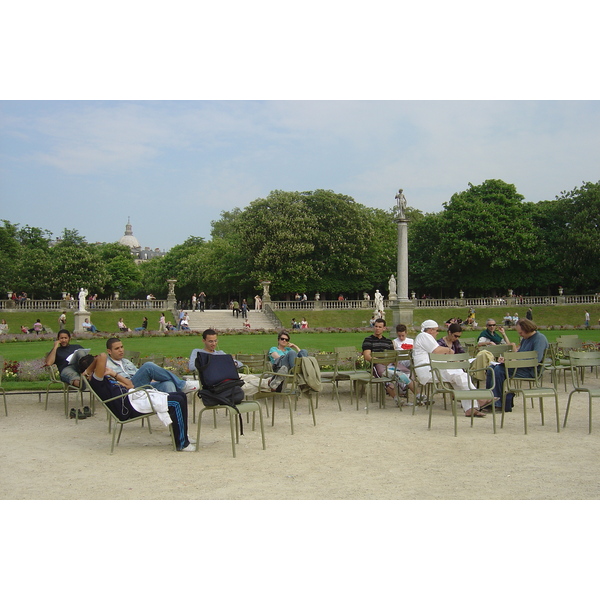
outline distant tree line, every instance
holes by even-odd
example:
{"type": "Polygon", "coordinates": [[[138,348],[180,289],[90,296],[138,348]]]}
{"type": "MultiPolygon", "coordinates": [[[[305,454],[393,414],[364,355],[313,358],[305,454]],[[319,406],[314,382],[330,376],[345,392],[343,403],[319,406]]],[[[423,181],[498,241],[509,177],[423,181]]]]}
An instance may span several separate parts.
{"type": "MultiPolygon", "coordinates": [[[[251,298],[261,289],[260,280],[270,280],[273,298],[292,298],[296,293],[321,294],[321,298],[358,297],[378,289],[387,294],[387,281],[396,268],[397,229],[395,207],[388,210],[366,207],[350,197],[327,190],[292,192],[276,190],[244,207],[222,212],[220,219],[211,223],[211,240],[192,236],[162,256],[137,265],[128,248],[117,243],[90,244],[75,230],[64,229],[59,243],[51,243],[52,232],[27,225],[23,227],[5,220],[0,228],[0,290],[26,291],[31,298],[59,298],[62,291],[76,292],[81,286],[102,297],[110,297],[118,290],[123,298],[142,297],[151,292],[158,298],[167,297],[167,279],[177,279],[176,292],[180,300],[203,290],[210,299],[251,298]]],[[[519,294],[556,294],[560,285],[568,293],[596,292],[600,287],[600,183],[587,183],[554,199],[536,203],[526,202],[513,185],[499,180],[489,180],[454,194],[439,213],[425,213],[409,206],[405,214],[409,219],[409,291],[439,297],[455,297],[462,289],[466,296],[505,295],[510,288],[519,294]]]]}

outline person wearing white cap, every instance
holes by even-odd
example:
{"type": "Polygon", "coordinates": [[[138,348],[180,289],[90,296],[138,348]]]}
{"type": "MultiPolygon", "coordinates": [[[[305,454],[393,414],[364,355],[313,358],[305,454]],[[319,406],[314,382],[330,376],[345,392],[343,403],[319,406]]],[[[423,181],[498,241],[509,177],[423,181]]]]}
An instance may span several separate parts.
{"type": "MultiPolygon", "coordinates": [[[[416,366],[415,371],[418,379],[421,384],[425,384],[432,381],[432,376],[431,369],[429,365],[429,353],[448,354],[454,354],[454,349],[447,347],[438,345],[436,338],[438,331],[438,325],[436,321],[430,319],[424,321],[421,326],[421,332],[416,336],[413,349],[413,361],[416,366]]],[[[469,377],[467,373],[461,369],[450,369],[441,371],[444,381],[450,382],[455,389],[465,390],[474,389],[469,383],[469,377]]],[[[491,402],[489,401],[485,404],[475,401],[473,406],[472,401],[462,401],[462,406],[465,411],[465,416],[470,417],[472,409],[475,417],[484,417],[486,414],[479,410],[491,402]]]]}

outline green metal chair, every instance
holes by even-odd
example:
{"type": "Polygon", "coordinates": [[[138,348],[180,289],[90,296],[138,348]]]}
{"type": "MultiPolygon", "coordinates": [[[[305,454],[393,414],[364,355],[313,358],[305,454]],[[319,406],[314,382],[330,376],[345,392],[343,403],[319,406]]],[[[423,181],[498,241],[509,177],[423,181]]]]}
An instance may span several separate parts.
{"type": "Polygon", "coordinates": [[[271,370],[271,364],[268,358],[267,352],[259,354],[246,354],[240,353],[235,356],[236,360],[244,364],[242,371],[247,374],[256,373],[262,373],[271,370]]]}
{"type": "Polygon", "coordinates": [[[563,425],[564,429],[567,424],[568,415],[573,394],[583,393],[588,395],[589,429],[589,434],[592,434],[592,399],[600,397],[600,389],[586,387],[583,379],[583,375],[585,367],[595,367],[600,366],[600,353],[594,352],[570,352],[570,358],[571,364],[570,368],[572,380],[574,388],[569,395],[563,425]]]}
{"type": "Polygon", "coordinates": [[[570,370],[570,365],[565,364],[560,361],[557,355],[556,344],[550,344],[546,349],[543,360],[544,366],[544,373],[549,372],[551,380],[556,390],[560,375],[562,371],[565,391],[567,393],[566,376],[566,372],[570,370]]]}
{"type": "MultiPolygon", "coordinates": [[[[414,365],[412,357],[412,349],[403,349],[401,350],[396,350],[396,370],[398,362],[409,362],[409,377],[413,384],[416,380],[416,376],[414,370],[414,365]]],[[[402,403],[400,399],[400,389],[399,382],[396,381],[397,385],[398,399],[398,407],[401,412],[402,410],[402,403]]],[[[417,396],[416,391],[413,391],[413,413],[414,415],[414,410],[417,400],[417,396]]],[[[406,396],[408,402],[409,399],[410,390],[407,386],[407,391],[406,396]]]]}
{"type": "MultiPolygon", "coordinates": [[[[245,354],[241,353],[236,355],[236,359],[244,365],[242,368],[242,372],[246,374],[261,374],[267,372],[272,371],[272,366],[267,352],[260,354],[245,354]]],[[[270,416],[269,410],[267,401],[265,402],[266,416],[270,416]]]]}
{"type": "MultiPolygon", "coordinates": [[[[312,355],[316,360],[321,370],[323,367],[331,367],[331,370],[321,371],[321,383],[331,385],[332,389],[332,400],[334,397],[337,399],[339,410],[342,410],[337,384],[338,364],[338,354],[335,352],[327,352],[325,353],[317,353],[312,355]]],[[[319,398],[319,393],[317,393],[316,398],[315,407],[318,408],[319,398]]]]}
{"type": "MultiPolygon", "coordinates": [[[[225,409],[226,413],[229,417],[232,449],[233,457],[236,458],[236,444],[239,444],[239,425],[238,412],[226,406],[217,406],[203,407],[198,414],[197,439],[196,452],[199,452],[202,420],[203,414],[207,411],[213,411],[214,421],[214,427],[216,430],[216,411],[219,409],[225,409]]],[[[258,412],[261,432],[263,450],[267,449],[266,448],[263,417],[261,405],[258,401],[252,400],[246,401],[246,400],[235,406],[240,413],[253,413],[252,430],[255,431],[255,418],[256,412],[258,412]]]]}
{"type": "MultiPolygon", "coordinates": [[[[373,400],[373,386],[375,386],[376,398],[380,408],[385,408],[385,394],[386,396],[385,386],[389,383],[397,384],[395,376],[391,377],[387,375],[387,368],[389,364],[395,365],[397,358],[397,350],[390,350],[381,352],[372,352],[370,368],[366,371],[362,371],[350,377],[355,385],[363,384],[366,388],[366,410],[368,415],[369,405],[373,400]],[[386,369],[386,375],[378,377],[375,370],[376,365],[384,365],[386,369]]],[[[357,411],[358,409],[358,398],[357,396],[357,411]]]]}
{"type": "Polygon", "coordinates": [[[7,409],[6,393],[3,387],[1,387],[2,379],[3,373],[4,375],[5,364],[5,360],[3,356],[0,356],[0,391],[2,392],[4,404],[5,412],[5,416],[8,416],[7,409]]]}
{"type": "MultiPolygon", "coordinates": [[[[150,386],[143,386],[129,390],[127,393],[116,396],[107,400],[103,400],[86,381],[85,387],[86,391],[89,391],[92,397],[104,406],[107,412],[109,424],[108,429],[109,433],[112,430],[111,454],[113,454],[115,447],[119,444],[123,426],[140,420],[143,428],[144,419],[148,419],[148,430],[151,435],[152,431],[149,417],[156,414],[155,412],[147,413],[124,421],[114,414],[108,405],[109,402],[120,399],[126,396],[130,393],[138,391],[142,391],[146,392],[154,389],[150,386]],[[113,420],[116,427],[111,427],[113,420]]],[[[173,432],[172,425],[168,425],[174,452],[176,450],[176,444],[173,432]]]]}
{"type": "MultiPolygon", "coordinates": [[[[275,416],[275,403],[278,397],[284,401],[288,400],[291,434],[294,435],[294,428],[293,413],[296,408],[298,398],[300,393],[297,376],[298,370],[295,368],[286,374],[277,373],[277,376],[284,378],[280,391],[271,390],[267,391],[263,391],[264,387],[268,387],[268,383],[275,374],[271,371],[260,374],[259,391],[251,397],[254,400],[267,399],[272,398],[271,417],[271,425],[274,426],[275,416]]],[[[309,403],[309,409],[312,415],[313,425],[316,426],[316,419],[314,406],[311,397],[308,397],[309,403]]],[[[296,360],[302,360],[297,358],[296,360]]]]}
{"type": "Polygon", "coordinates": [[[474,337],[470,338],[462,337],[460,341],[462,346],[466,349],[469,356],[473,357],[477,354],[478,350],[477,343],[477,338],[474,337]]]}
{"type": "Polygon", "coordinates": [[[503,387],[501,428],[504,424],[506,393],[512,393],[523,397],[524,427],[524,433],[527,434],[527,398],[539,398],[540,406],[541,424],[544,425],[543,397],[553,397],[555,401],[557,432],[560,433],[558,397],[555,387],[544,387],[542,383],[544,364],[538,362],[537,351],[527,351],[525,352],[515,352],[507,353],[504,358],[504,365],[506,372],[506,377],[503,387]],[[517,377],[518,368],[534,368],[534,377],[517,377]],[[521,387],[524,382],[529,383],[529,388],[521,387]]]}
{"type": "MultiPolygon", "coordinates": [[[[494,371],[489,366],[485,369],[474,369],[466,353],[462,354],[445,354],[429,353],[432,374],[431,397],[437,394],[450,395],[451,399],[452,412],[454,420],[454,435],[457,436],[458,427],[457,410],[457,404],[463,400],[477,401],[486,399],[490,401],[493,424],[493,433],[496,434],[496,418],[493,391],[495,380],[494,371]],[[492,388],[488,389],[473,388],[468,390],[458,390],[453,388],[451,383],[444,380],[443,370],[462,369],[469,375],[469,382],[473,375],[480,371],[492,372],[492,388]]],[[[433,403],[429,402],[429,411],[428,429],[431,429],[433,403]]],[[[474,411],[471,409],[470,424],[473,428],[474,416],[474,411]]]]}
{"type": "Polygon", "coordinates": [[[353,388],[352,377],[364,371],[364,369],[358,370],[356,367],[356,363],[359,353],[355,346],[348,346],[344,347],[335,347],[334,351],[338,356],[338,367],[336,377],[336,387],[338,387],[338,395],[339,393],[339,382],[347,381],[350,382],[351,388],[351,404],[353,400],[353,388]]]}
{"type": "Polygon", "coordinates": [[[165,360],[165,356],[161,354],[151,354],[140,359],[140,365],[135,365],[138,366],[147,362],[152,362],[159,366],[164,368],[165,360]]]}
{"type": "MultiPolygon", "coordinates": [[[[83,394],[85,386],[78,387],[66,383],[60,379],[60,375],[57,366],[55,364],[44,367],[50,376],[50,380],[46,387],[46,393],[45,406],[44,410],[47,410],[48,406],[49,393],[52,386],[59,386],[63,393],[63,399],[65,416],[68,420],[69,416],[69,400],[70,392],[76,392],[79,396],[81,407],[83,407],[84,403],[83,394]]],[[[90,393],[90,401],[92,413],[94,412],[94,398],[90,393]]],[[[76,410],[76,423],[78,423],[78,413],[76,410]]],[[[85,391],[90,391],[90,386],[86,387],[85,391]]]]}
{"type": "Polygon", "coordinates": [[[135,366],[139,368],[141,365],[141,352],[137,351],[125,350],[124,353],[124,358],[125,358],[132,362],[135,366]]]}
{"type": "Polygon", "coordinates": [[[498,344],[496,345],[486,345],[478,349],[478,351],[485,350],[491,353],[496,359],[503,356],[507,352],[511,352],[515,350],[512,344],[498,344]]]}

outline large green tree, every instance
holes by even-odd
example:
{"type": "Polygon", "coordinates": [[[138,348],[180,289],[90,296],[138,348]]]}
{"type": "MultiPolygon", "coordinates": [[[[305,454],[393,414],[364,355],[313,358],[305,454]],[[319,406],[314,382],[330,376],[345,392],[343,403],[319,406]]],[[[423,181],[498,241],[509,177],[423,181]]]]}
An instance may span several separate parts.
{"type": "Polygon", "coordinates": [[[600,258],[600,182],[593,183],[586,182],[570,191],[564,191],[553,201],[548,201],[535,205],[534,220],[538,228],[540,236],[544,240],[546,280],[556,294],[557,285],[562,285],[567,291],[572,293],[595,292],[600,288],[600,275],[598,271],[598,262],[600,258]]]}
{"type": "Polygon", "coordinates": [[[414,229],[411,238],[411,256],[418,262],[417,273],[424,284],[438,287],[440,295],[457,295],[461,288],[468,295],[493,294],[505,294],[508,289],[527,290],[536,284],[536,268],[541,242],[530,212],[514,185],[498,180],[487,180],[479,185],[469,184],[468,190],[453,195],[440,214],[423,219],[416,227],[421,235],[416,239],[414,229]]]}
{"type": "Polygon", "coordinates": [[[236,233],[249,262],[248,283],[256,286],[259,281],[264,279],[273,281],[271,288],[274,294],[286,294],[306,292],[336,295],[341,292],[357,293],[372,288],[373,282],[391,273],[389,260],[392,253],[388,245],[380,246],[383,240],[391,241],[393,226],[390,215],[382,211],[368,209],[347,196],[327,190],[318,190],[311,192],[287,192],[276,189],[267,198],[254,200],[237,218],[236,233]],[[375,245],[382,251],[377,255],[375,245]]]}

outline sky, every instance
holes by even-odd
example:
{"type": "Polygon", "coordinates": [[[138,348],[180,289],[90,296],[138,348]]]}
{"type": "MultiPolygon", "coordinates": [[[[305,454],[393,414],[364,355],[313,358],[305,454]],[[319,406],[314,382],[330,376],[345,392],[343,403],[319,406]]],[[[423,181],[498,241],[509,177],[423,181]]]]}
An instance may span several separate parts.
{"type": "Polygon", "coordinates": [[[244,207],[273,190],[300,191],[331,189],[368,206],[389,209],[399,188],[403,188],[409,205],[425,212],[439,212],[452,195],[487,179],[499,179],[514,184],[527,201],[548,200],[587,181],[600,181],[600,105],[599,101],[495,101],[395,100],[137,101],[89,101],[7,100],[0,102],[0,194],[2,219],[50,230],[57,237],[63,228],[76,229],[90,242],[118,241],[129,218],[140,245],[166,250],[194,235],[210,240],[211,222],[220,218],[221,211],[244,207]]]}
{"type": "Polygon", "coordinates": [[[76,230],[90,242],[119,240],[129,219],[141,246],[166,250],[194,235],[210,239],[211,223],[227,211],[267,196],[271,190],[304,191],[327,188],[371,207],[390,208],[400,187],[410,207],[437,213],[453,194],[492,177],[514,184],[527,201],[547,200],[586,181],[599,181],[600,108],[597,79],[595,9],[581,0],[542,11],[534,0],[508,0],[500,7],[473,1],[413,3],[373,2],[354,6],[332,0],[306,1],[301,11],[286,9],[272,0],[207,5],[175,0],[164,11],[162,3],[106,0],[102,12],[70,0],[51,5],[35,1],[4,6],[0,28],[0,156],[0,219],[50,230],[56,238],[64,228],[76,230]]]}

